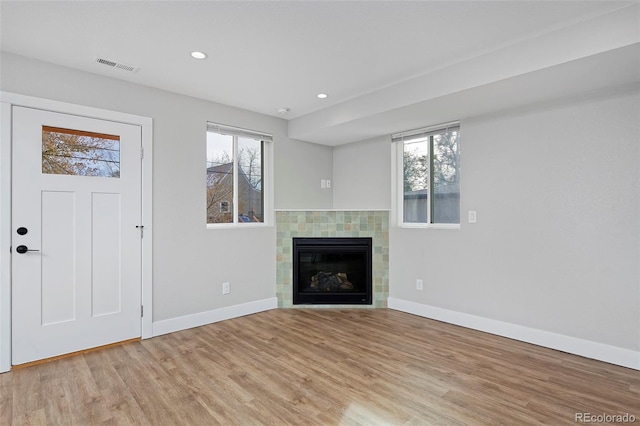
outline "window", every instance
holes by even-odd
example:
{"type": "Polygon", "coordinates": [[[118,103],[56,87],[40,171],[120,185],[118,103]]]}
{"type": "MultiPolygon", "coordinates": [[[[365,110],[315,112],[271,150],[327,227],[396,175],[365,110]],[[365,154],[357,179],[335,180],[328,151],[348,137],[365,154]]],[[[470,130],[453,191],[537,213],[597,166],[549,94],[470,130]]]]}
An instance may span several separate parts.
{"type": "Polygon", "coordinates": [[[397,145],[398,195],[399,223],[405,225],[443,225],[460,223],[460,133],[459,122],[436,126],[392,135],[392,141],[397,145]]]}
{"type": "Polygon", "coordinates": [[[208,123],[207,128],[206,178],[207,224],[265,223],[265,188],[267,144],[273,140],[270,135],[218,124],[208,123]]]}
{"type": "Polygon", "coordinates": [[[55,174],[120,178],[120,136],[46,126],[42,126],[42,174],[55,174]]]}

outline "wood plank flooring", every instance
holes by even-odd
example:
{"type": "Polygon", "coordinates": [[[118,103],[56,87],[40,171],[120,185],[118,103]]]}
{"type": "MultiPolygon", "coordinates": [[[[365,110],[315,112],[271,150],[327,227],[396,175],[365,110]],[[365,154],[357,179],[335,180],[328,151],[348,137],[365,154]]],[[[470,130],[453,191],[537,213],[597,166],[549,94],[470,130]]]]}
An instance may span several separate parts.
{"type": "Polygon", "coordinates": [[[575,425],[575,412],[614,415],[629,413],[640,423],[640,372],[390,310],[278,309],[72,357],[0,374],[0,425],[217,425],[539,425],[575,425]]]}

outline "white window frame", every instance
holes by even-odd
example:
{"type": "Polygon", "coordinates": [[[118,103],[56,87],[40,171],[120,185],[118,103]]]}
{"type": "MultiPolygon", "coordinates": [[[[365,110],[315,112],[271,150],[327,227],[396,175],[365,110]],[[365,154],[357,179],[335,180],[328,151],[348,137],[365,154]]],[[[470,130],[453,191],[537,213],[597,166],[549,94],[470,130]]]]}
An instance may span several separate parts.
{"type": "Polygon", "coordinates": [[[233,222],[223,223],[207,223],[205,219],[207,229],[236,228],[241,228],[266,227],[273,226],[273,180],[272,176],[273,166],[273,138],[271,134],[212,122],[207,122],[206,132],[210,131],[225,135],[233,136],[233,200],[230,200],[229,210],[232,212],[233,222]],[[263,141],[262,160],[263,168],[262,172],[263,210],[263,222],[239,222],[236,210],[238,203],[238,137],[245,137],[263,141]]]}
{"type": "MultiPolygon", "coordinates": [[[[415,135],[421,133],[431,133],[445,130],[452,128],[460,128],[460,122],[456,121],[398,133],[392,135],[392,175],[395,181],[392,187],[392,223],[401,228],[428,229],[461,229],[461,223],[431,223],[431,209],[428,205],[427,212],[427,222],[404,222],[404,142],[403,137],[415,135]]],[[[430,181],[429,187],[428,198],[432,197],[432,184],[430,181]]],[[[460,202],[459,208],[461,213],[462,211],[460,202]]],[[[463,220],[460,215],[460,222],[463,220]]],[[[433,155],[430,151],[428,155],[433,155]]]]}

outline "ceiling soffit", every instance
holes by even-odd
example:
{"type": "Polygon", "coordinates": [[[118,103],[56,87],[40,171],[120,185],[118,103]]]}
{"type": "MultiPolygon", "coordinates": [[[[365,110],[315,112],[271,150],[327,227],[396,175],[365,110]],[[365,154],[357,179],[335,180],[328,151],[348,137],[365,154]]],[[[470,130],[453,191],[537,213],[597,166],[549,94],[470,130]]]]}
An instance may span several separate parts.
{"type": "Polygon", "coordinates": [[[637,58],[640,50],[640,5],[636,5],[602,16],[470,59],[306,115],[289,120],[289,134],[291,138],[328,145],[338,145],[395,132],[488,113],[501,109],[521,106],[524,101],[545,102],[561,96],[571,96],[604,88],[628,85],[640,81],[640,62],[637,58]],[[459,100],[457,106],[449,103],[448,98],[459,100]],[[494,98],[500,92],[501,99],[494,98]]]}

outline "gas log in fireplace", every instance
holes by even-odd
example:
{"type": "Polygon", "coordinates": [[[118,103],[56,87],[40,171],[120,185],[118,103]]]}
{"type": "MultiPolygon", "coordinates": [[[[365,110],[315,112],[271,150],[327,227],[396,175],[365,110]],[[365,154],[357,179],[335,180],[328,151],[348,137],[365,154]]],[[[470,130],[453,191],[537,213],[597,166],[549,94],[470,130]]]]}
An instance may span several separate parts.
{"type": "Polygon", "coordinates": [[[372,238],[293,238],[293,304],[361,304],[368,305],[372,304],[372,238]]]}

